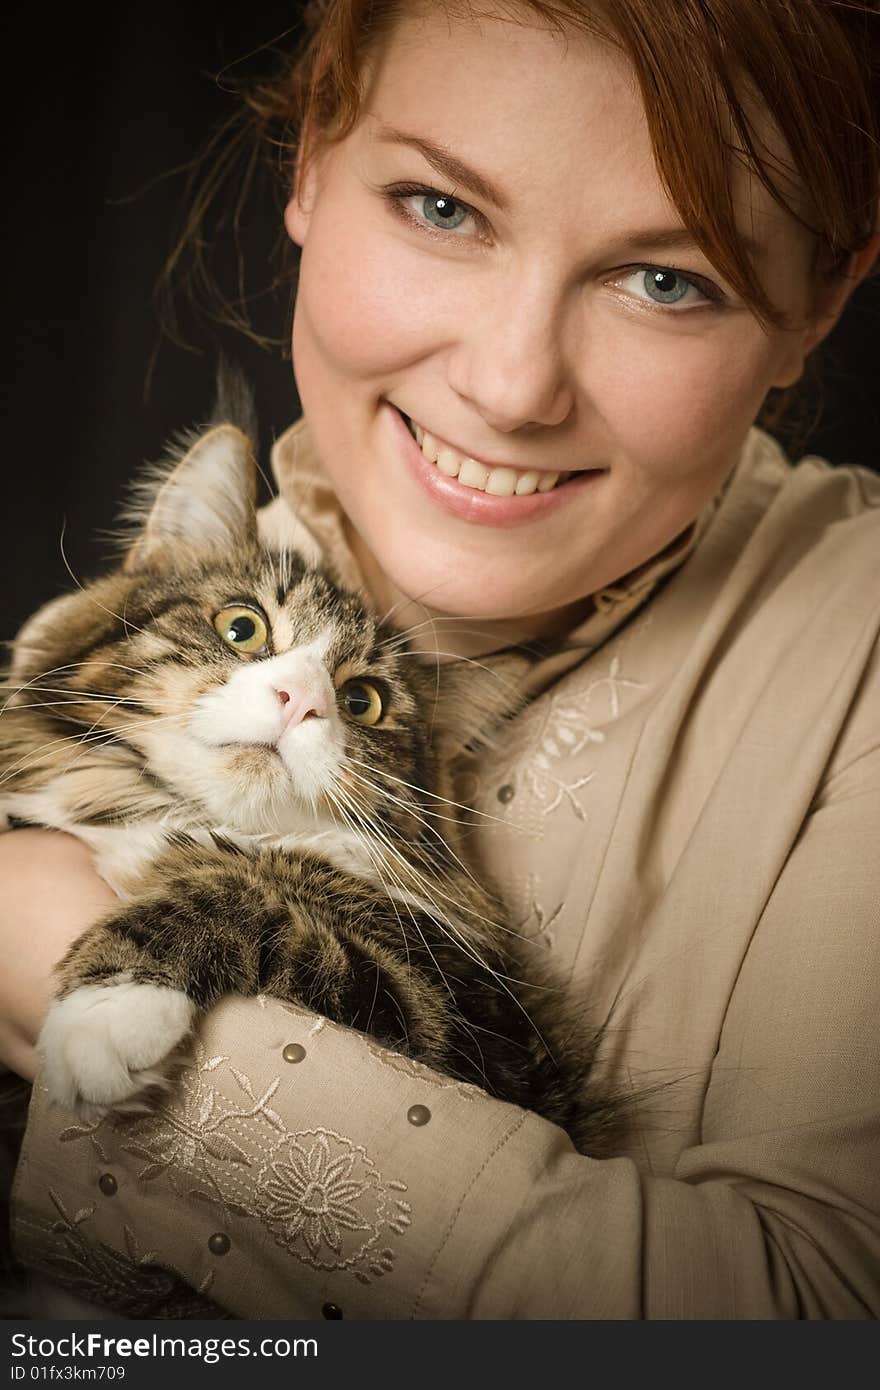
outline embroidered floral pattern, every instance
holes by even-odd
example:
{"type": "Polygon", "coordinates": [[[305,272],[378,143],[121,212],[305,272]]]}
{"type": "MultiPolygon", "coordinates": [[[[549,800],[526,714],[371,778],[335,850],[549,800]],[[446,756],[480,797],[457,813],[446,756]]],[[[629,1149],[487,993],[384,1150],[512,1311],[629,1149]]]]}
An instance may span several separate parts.
{"type": "Polygon", "coordinates": [[[362,1282],[369,1282],[369,1275],[384,1273],[393,1266],[393,1251],[377,1247],[386,1227],[401,1235],[410,1222],[409,1205],[393,1195],[406,1189],[400,1182],[385,1183],[364,1149],[331,1130],[318,1129],[287,1136],[257,1176],[256,1185],[263,1222],[278,1244],[317,1269],[353,1268],[362,1282]]]}
{"type": "Polygon", "coordinates": [[[246,1123],[258,1117],[273,1129],[283,1133],[284,1125],[270,1103],[281,1081],[275,1077],[258,1096],[249,1079],[222,1056],[207,1057],[199,1048],[195,1065],[182,1071],[175,1104],[161,1107],[155,1115],[115,1121],[124,1151],[146,1161],[136,1176],[146,1182],[165,1176],[177,1190],[192,1198],[219,1202],[226,1211],[243,1211],[215,1176],[216,1164],[247,1169],[253,1163],[244,1142],[246,1123]],[[224,1064],[245,1101],[231,1101],[210,1085],[208,1078],[224,1064]],[[200,1185],[192,1186],[193,1175],[200,1179],[200,1185]]]}
{"type": "Polygon", "coordinates": [[[58,1218],[53,1221],[22,1221],[20,1230],[26,1241],[29,1267],[60,1287],[93,1304],[109,1308],[133,1318],[195,1318],[216,1319],[228,1316],[207,1295],[213,1282],[213,1273],[207,1274],[198,1290],[193,1290],[173,1267],[160,1263],[155,1250],[142,1250],[132,1228],[124,1226],[125,1255],[90,1237],[85,1229],[96,1210],[93,1206],[82,1208],[70,1216],[57,1193],[50,1189],[49,1196],[58,1218]]]}
{"type": "MultiPolygon", "coordinates": [[[[387,1242],[389,1234],[403,1235],[411,1222],[411,1207],[405,1200],[406,1184],[383,1176],[364,1149],[329,1128],[290,1133],[271,1103],[283,1079],[275,1075],[260,1087],[222,1055],[209,1056],[199,1044],[193,1063],[182,1070],[173,1100],[149,1116],[109,1117],[96,1125],[71,1125],[58,1136],[62,1143],[88,1140],[103,1163],[110,1165],[117,1149],[142,1161],[135,1176],[145,1184],[168,1185],[180,1198],[208,1203],[220,1210],[226,1223],[235,1218],[258,1221],[291,1256],[321,1270],[348,1270],[363,1284],[392,1270],[395,1254],[387,1242]]],[[[311,1023],[313,1017],[292,1006],[284,1009],[311,1023]]]]}
{"type": "Polygon", "coordinates": [[[564,679],[544,698],[527,707],[510,726],[510,732],[499,755],[497,750],[489,761],[493,787],[488,789],[484,772],[479,799],[479,808],[501,818],[512,828],[540,839],[547,819],[562,808],[579,820],[586,820],[585,804],[580,794],[597,776],[595,768],[585,765],[584,752],[591,747],[605,743],[605,727],[620,716],[625,691],[644,689],[644,683],[624,675],[619,655],[610,656],[607,671],[578,686],[564,679]],[[508,801],[499,803],[492,790],[499,785],[514,786],[517,794],[508,801]]]}
{"type": "Polygon", "coordinates": [[[338,1137],[320,1131],[309,1148],[303,1148],[302,1141],[311,1135],[288,1140],[284,1154],[271,1163],[262,1184],[266,1198],[266,1225],[289,1248],[300,1238],[314,1260],[318,1258],[325,1244],[337,1257],[341,1251],[343,1231],[367,1231],[370,1225],[359,1216],[355,1203],[363,1197],[368,1185],[366,1181],[350,1180],[357,1153],[351,1145],[335,1158],[331,1156],[331,1140],[338,1137]]]}
{"type": "Polygon", "coordinates": [[[625,671],[623,652],[636,625],[632,626],[541,695],[509,724],[504,741],[463,770],[463,779],[476,781],[469,798],[482,836],[483,864],[502,886],[506,907],[517,930],[554,950],[567,936],[566,924],[578,907],[567,894],[569,883],[560,876],[551,888],[544,878],[544,843],[547,835],[571,835],[571,822],[589,823],[589,790],[601,775],[603,751],[610,729],[648,685],[625,671]],[[569,823],[556,828],[560,818],[569,823]]]}

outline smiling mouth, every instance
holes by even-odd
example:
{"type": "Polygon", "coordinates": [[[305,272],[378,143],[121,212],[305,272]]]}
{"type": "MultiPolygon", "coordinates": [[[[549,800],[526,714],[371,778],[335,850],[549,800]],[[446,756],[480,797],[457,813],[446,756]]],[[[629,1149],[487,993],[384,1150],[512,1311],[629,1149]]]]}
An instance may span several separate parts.
{"type": "Polygon", "coordinates": [[[542,470],[524,470],[506,466],[490,466],[462,454],[447,443],[433,436],[400,410],[401,417],[426,460],[437,468],[440,473],[459,482],[463,486],[498,497],[521,497],[550,492],[585,470],[554,472],[542,470]]]}

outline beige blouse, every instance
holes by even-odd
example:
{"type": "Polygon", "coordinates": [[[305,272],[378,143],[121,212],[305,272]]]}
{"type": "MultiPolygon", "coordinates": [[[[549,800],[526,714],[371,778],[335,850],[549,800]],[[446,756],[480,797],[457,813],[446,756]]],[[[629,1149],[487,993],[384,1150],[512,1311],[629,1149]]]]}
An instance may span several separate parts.
{"type": "MultiPolygon", "coordinates": [[[[880,1315],[880,588],[880,477],[808,458],[792,468],[769,437],[753,430],[732,481],[696,530],[620,587],[601,594],[572,651],[537,672],[534,695],[497,751],[461,768],[460,796],[486,814],[474,852],[504,893],[511,920],[554,960],[590,1013],[610,1017],[604,1059],[613,1081],[641,1095],[627,1144],[614,1160],[586,1159],[550,1123],[383,1050],[370,1039],[275,1000],[228,998],[206,1018],[179,1089],[156,1116],[89,1126],[48,1108],[38,1081],[14,1196],[17,1249],[27,1264],[85,1297],[135,1315],[319,1318],[329,1304],[351,1319],[866,1318],[880,1315]],[[428,1107],[428,1123],[413,1124],[412,1106],[428,1107]]],[[[343,566],[339,514],[300,426],[277,446],[278,483],[313,538],[343,566]]],[[[283,501],[264,518],[267,529],[294,525],[283,501]]]]}

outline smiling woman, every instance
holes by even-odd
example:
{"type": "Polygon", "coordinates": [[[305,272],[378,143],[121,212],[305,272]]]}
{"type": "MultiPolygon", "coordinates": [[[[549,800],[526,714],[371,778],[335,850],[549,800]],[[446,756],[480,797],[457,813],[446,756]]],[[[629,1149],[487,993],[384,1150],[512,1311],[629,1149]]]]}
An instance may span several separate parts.
{"type": "MultiPolygon", "coordinates": [[[[429,4],[328,0],[310,6],[310,42],[248,97],[258,132],[285,150],[285,231],[300,253],[291,345],[304,416],[275,445],[279,496],[262,514],[265,535],[314,550],[425,652],[442,661],[516,649],[520,709],[489,748],[460,751],[448,811],[468,803],[480,814],[467,846],[477,880],[494,882],[530,959],[552,955],[577,1013],[605,1020],[597,1073],[625,1103],[626,1130],[611,1158],[580,1155],[556,1126],[303,1011],[229,997],[207,1015],[177,1092],[135,1130],[104,1120],[99,1134],[50,1113],[38,1081],[17,1191],[18,1248],[27,1264],[117,1308],[154,1313],[131,1257],[142,1232],[175,1287],[241,1316],[395,1318],[855,1318],[880,1316],[878,949],[880,486],[869,472],[808,458],[795,465],[756,423],[768,398],[791,387],[878,257],[880,43],[876,5],[819,0],[595,0],[591,3],[429,4]],[[112,1204],[91,1192],[94,1143],[114,1183],[112,1204]],[[126,1265],[126,1278],[94,1277],[96,1248],[126,1265]],[[213,1258],[221,1220],[225,1259],[213,1258]]],[[[18,900],[3,927],[8,1058],[29,1075],[48,990],[45,959],[29,976],[17,941],[39,924],[27,887],[57,854],[59,882],[74,878],[53,841],[25,839],[18,900]]],[[[251,608],[218,610],[216,632],[246,657],[242,688],[265,657],[251,608]]],[[[55,937],[73,939],[96,912],[79,880],[55,937]]],[[[369,726],[377,694],[353,676],[348,714],[369,726]]]]}
{"type": "MultiPolygon", "coordinates": [[[[303,248],[293,345],[297,382],[313,439],[351,526],[353,546],[381,604],[420,595],[430,606],[483,618],[528,617],[531,635],[570,626],[594,593],[672,543],[716,494],[770,388],[790,386],[874,253],[867,218],[829,229],[821,260],[846,264],[851,278],[826,281],[814,273],[818,239],[807,223],[810,189],[781,174],[769,187],[749,170],[748,151],[762,152],[761,173],[792,161],[769,111],[719,108],[688,163],[712,162],[702,205],[674,203],[686,179],[669,156],[687,132],[665,126],[657,149],[660,113],[643,107],[643,89],[676,51],[707,64],[698,36],[686,42],[691,6],[675,7],[660,23],[658,8],[622,6],[622,12],[653,16],[641,33],[653,66],[636,83],[624,34],[575,45],[569,28],[476,13],[452,23],[442,6],[399,19],[370,63],[358,110],[322,139],[320,65],[297,190],[285,214],[288,232],[303,248]],[[517,525],[518,565],[506,564],[510,525],[517,525]],[[735,163],[717,157],[737,137],[744,153],[735,163]],[[417,450],[399,427],[402,417],[424,436],[417,450]],[[442,82],[425,82],[426,69],[442,73],[442,82]],[[493,584],[478,582],[490,566],[493,584]]],[[[771,19],[754,18],[758,38],[779,42],[771,19]]],[[[667,98],[682,128],[695,114],[667,98]]],[[[577,17],[595,34],[602,9],[577,17]]],[[[868,181],[842,206],[865,205],[868,181]]],[[[837,190],[816,189],[826,210],[837,190]]],[[[761,50],[743,45],[758,72],[761,50]]],[[[678,99],[691,79],[680,73],[678,99]]]]}

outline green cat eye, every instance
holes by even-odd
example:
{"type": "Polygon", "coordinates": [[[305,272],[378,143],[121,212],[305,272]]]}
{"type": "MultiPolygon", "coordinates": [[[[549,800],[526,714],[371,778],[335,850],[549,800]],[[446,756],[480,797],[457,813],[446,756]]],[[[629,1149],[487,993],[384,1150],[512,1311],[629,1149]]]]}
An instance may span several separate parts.
{"type": "Polygon", "coordinates": [[[213,619],[213,626],[222,638],[226,642],[237,651],[247,654],[255,654],[265,649],[268,638],[267,622],[257,610],[241,605],[231,605],[221,610],[213,619]]]}
{"type": "Polygon", "coordinates": [[[349,680],[342,685],[340,692],[343,705],[347,713],[357,722],[367,726],[373,726],[379,722],[384,712],[384,705],[379,692],[373,684],[363,680],[349,680]]]}

